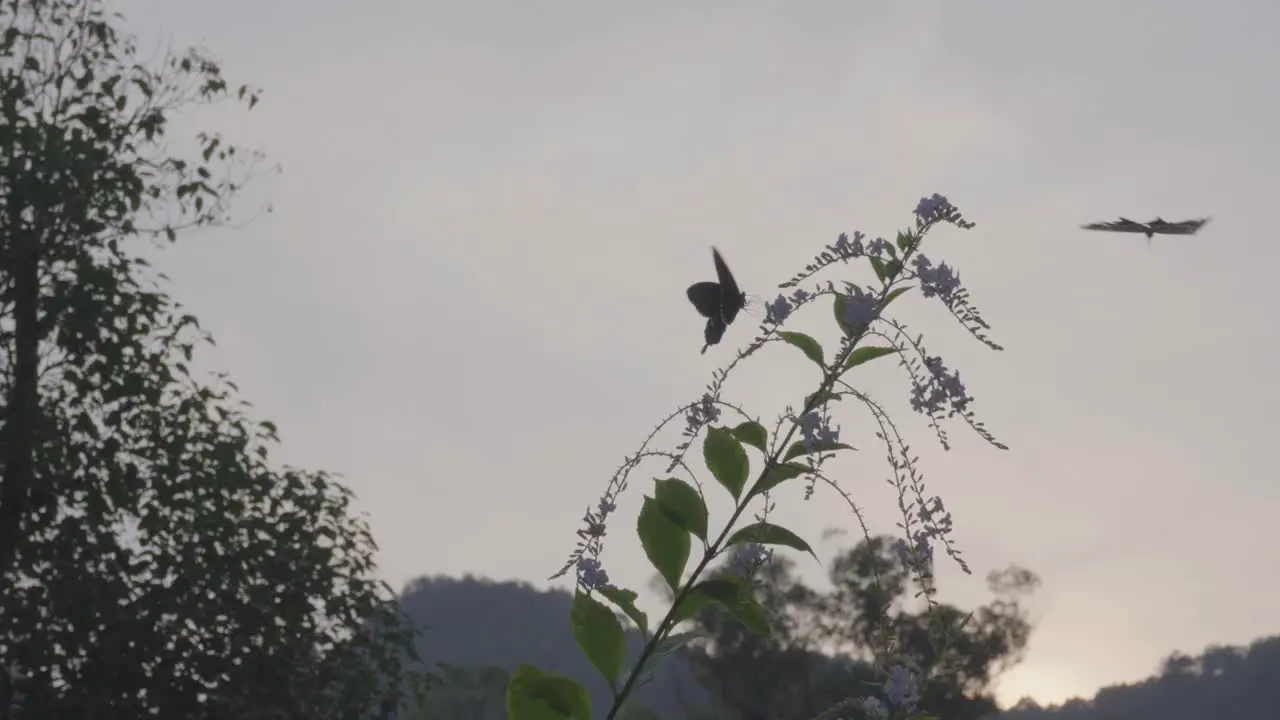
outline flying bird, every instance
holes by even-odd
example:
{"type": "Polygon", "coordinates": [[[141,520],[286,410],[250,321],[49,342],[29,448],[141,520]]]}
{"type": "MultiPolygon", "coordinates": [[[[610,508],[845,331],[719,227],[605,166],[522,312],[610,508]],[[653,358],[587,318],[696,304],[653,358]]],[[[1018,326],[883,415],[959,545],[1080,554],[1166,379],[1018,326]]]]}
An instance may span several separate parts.
{"type": "Polygon", "coordinates": [[[746,303],[746,296],[739,288],[733,276],[719,252],[713,247],[713,256],[718,282],[699,282],[692,285],[687,289],[687,297],[701,315],[707,318],[704,334],[705,344],[701,352],[705,354],[708,348],[720,342],[729,324],[733,322],[746,303]]]}
{"type": "Polygon", "coordinates": [[[1157,217],[1153,220],[1144,224],[1121,217],[1117,221],[1092,223],[1082,226],[1082,229],[1099,231],[1136,233],[1145,234],[1149,242],[1155,234],[1181,235],[1193,235],[1212,219],[1208,217],[1177,222],[1169,222],[1157,217]]]}

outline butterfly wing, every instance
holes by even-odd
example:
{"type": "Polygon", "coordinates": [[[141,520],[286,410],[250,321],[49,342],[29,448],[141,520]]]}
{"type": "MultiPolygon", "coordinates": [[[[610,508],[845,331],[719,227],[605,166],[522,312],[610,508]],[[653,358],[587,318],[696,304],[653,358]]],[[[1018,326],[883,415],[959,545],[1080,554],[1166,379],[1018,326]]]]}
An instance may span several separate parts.
{"type": "Polygon", "coordinates": [[[704,333],[705,344],[702,353],[704,354],[710,346],[718,344],[721,340],[727,328],[727,323],[721,318],[717,316],[708,318],[704,333]]]}
{"type": "Polygon", "coordinates": [[[691,285],[687,290],[687,297],[702,316],[710,318],[717,318],[721,316],[721,289],[719,283],[709,282],[701,282],[691,285]]]}
{"type": "Polygon", "coordinates": [[[738,313],[745,305],[745,297],[728,267],[718,250],[713,247],[713,257],[719,282],[720,298],[720,312],[726,325],[731,323],[735,320],[738,313]]]}

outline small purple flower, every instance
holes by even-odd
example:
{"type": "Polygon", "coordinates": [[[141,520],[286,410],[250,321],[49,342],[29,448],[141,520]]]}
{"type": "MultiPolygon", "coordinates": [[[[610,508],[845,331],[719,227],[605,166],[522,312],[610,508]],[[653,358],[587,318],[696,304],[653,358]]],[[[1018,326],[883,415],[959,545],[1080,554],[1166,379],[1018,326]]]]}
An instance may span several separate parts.
{"type": "Polygon", "coordinates": [[[967,395],[966,389],[959,377],[958,371],[949,372],[939,357],[926,357],[924,363],[931,375],[930,379],[913,387],[911,403],[913,410],[920,413],[931,414],[939,412],[948,404],[953,412],[963,412],[971,400],[967,395]]]}
{"type": "Polygon", "coordinates": [[[577,573],[579,585],[591,590],[597,590],[609,584],[608,574],[602,567],[598,559],[584,556],[577,561],[577,573]]]}
{"type": "Polygon", "coordinates": [[[718,419],[721,413],[720,409],[716,406],[714,398],[709,394],[704,394],[700,402],[690,407],[686,415],[687,424],[689,429],[695,429],[706,423],[713,422],[718,419]]]}
{"type": "Polygon", "coordinates": [[[831,247],[844,259],[859,257],[866,253],[862,242],[865,235],[859,231],[855,231],[852,241],[847,234],[842,233],[835,244],[831,247]]]}
{"type": "Polygon", "coordinates": [[[882,255],[888,250],[889,246],[888,242],[884,238],[878,237],[868,244],[867,249],[867,255],[877,257],[882,255]]]}
{"type": "Polygon", "coordinates": [[[802,303],[808,300],[811,296],[809,292],[801,288],[797,288],[790,298],[790,302],[795,306],[798,306],[802,303]]]}
{"type": "Polygon", "coordinates": [[[759,567],[772,558],[773,550],[758,543],[747,543],[742,545],[735,546],[730,564],[730,572],[741,578],[746,578],[753,574],[759,567]]]}
{"type": "Polygon", "coordinates": [[[846,324],[854,327],[869,324],[876,316],[876,298],[865,292],[859,287],[853,286],[851,292],[843,297],[843,319],[846,324]]]}
{"type": "Polygon", "coordinates": [[[938,296],[946,303],[950,303],[961,286],[958,274],[944,262],[935,268],[927,257],[923,254],[918,254],[913,261],[916,273],[921,282],[922,294],[926,297],[938,296]]]}
{"type": "Polygon", "coordinates": [[[915,210],[915,214],[923,221],[928,221],[934,219],[938,216],[954,209],[946,197],[936,193],[930,197],[922,198],[919,202],[915,210]]]}
{"type": "Polygon", "coordinates": [[[868,697],[861,700],[863,711],[866,717],[871,720],[885,720],[889,713],[888,708],[875,697],[868,697]]]}
{"type": "Polygon", "coordinates": [[[773,324],[779,324],[786,320],[793,310],[793,305],[787,298],[780,294],[773,302],[766,305],[766,321],[773,324]]]}
{"type": "Polygon", "coordinates": [[[812,453],[818,444],[833,444],[839,442],[839,429],[830,427],[830,417],[815,410],[808,413],[798,419],[804,445],[807,453],[812,453]]]}
{"type": "Polygon", "coordinates": [[[895,665],[890,671],[890,675],[884,686],[886,696],[892,705],[909,710],[913,709],[919,699],[917,683],[911,671],[901,665],[895,665]]]}

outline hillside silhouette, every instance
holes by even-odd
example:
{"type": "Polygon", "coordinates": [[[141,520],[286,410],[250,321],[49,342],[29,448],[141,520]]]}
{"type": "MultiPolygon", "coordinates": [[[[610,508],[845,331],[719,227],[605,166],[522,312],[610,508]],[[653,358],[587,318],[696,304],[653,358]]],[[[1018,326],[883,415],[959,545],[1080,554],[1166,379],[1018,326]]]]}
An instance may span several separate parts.
{"type": "Polygon", "coordinates": [[[1256,640],[1246,647],[1210,646],[1196,658],[1175,652],[1165,660],[1158,674],[1138,683],[1113,685],[1102,689],[1091,700],[1075,699],[1058,706],[1043,708],[1025,700],[999,715],[999,720],[1204,720],[1260,718],[1280,718],[1280,635],[1256,640]]]}
{"type": "MultiPolygon", "coordinates": [[[[409,583],[401,595],[401,606],[413,621],[427,625],[417,643],[422,659],[430,665],[442,663],[470,668],[499,668],[509,672],[522,663],[531,663],[542,669],[567,675],[585,684],[591,694],[593,707],[608,707],[611,701],[608,687],[585,658],[576,643],[568,622],[573,595],[561,590],[541,591],[524,582],[497,582],[467,576],[461,579],[442,577],[423,577],[409,583]]],[[[689,706],[705,703],[706,694],[697,684],[686,658],[678,653],[664,661],[651,682],[640,689],[636,698],[659,718],[685,718],[689,706]]],[[[476,703],[467,707],[482,708],[465,715],[465,720],[506,718],[501,702],[476,703]]],[[[500,694],[505,688],[505,678],[490,672],[491,682],[473,689],[473,694],[500,694]]],[[[632,629],[627,632],[628,661],[634,661],[644,644],[639,633],[632,629]]]]}
{"type": "MultiPolygon", "coordinates": [[[[561,590],[539,590],[524,582],[499,582],[468,576],[461,579],[439,576],[420,578],[409,583],[401,595],[401,606],[414,621],[427,625],[417,644],[424,661],[433,666],[444,662],[451,687],[434,694],[432,718],[451,720],[498,720],[505,717],[502,700],[507,672],[525,662],[581,680],[591,692],[593,707],[608,707],[608,688],[583,657],[567,623],[573,595],[561,590]]],[[[1195,657],[1173,652],[1154,676],[1142,682],[1105,687],[1090,699],[1075,699],[1056,706],[1042,707],[1027,699],[998,714],[991,720],[1217,720],[1221,718],[1280,718],[1280,636],[1258,639],[1246,647],[1211,646],[1195,657]]],[[[637,697],[654,718],[692,718],[711,701],[708,692],[699,685],[689,654],[677,653],[660,668],[651,682],[642,688],[637,697]]],[[[628,646],[633,660],[642,644],[638,632],[628,632],[628,646]]]]}

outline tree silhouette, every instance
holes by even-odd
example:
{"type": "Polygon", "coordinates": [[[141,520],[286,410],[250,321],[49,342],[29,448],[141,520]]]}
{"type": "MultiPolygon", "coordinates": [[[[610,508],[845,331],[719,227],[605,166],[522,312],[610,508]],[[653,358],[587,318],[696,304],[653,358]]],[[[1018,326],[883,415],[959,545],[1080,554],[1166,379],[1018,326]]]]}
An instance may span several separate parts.
{"type": "MultiPolygon", "coordinates": [[[[0,0],[0,398],[0,464],[0,716],[39,718],[308,718],[386,716],[407,683],[412,633],[372,567],[374,547],[367,525],[350,515],[350,492],[323,473],[273,469],[267,462],[275,427],[248,419],[231,383],[196,381],[189,366],[200,338],[197,322],[159,290],[136,246],[147,235],[172,241],[183,227],[219,224],[240,184],[237,150],[216,136],[202,135],[197,158],[170,157],[165,148],[166,120],[183,104],[211,102],[229,93],[216,63],[196,51],[171,57],[157,70],[136,62],[135,50],[97,0],[0,0]]],[[[243,87],[236,94],[252,108],[258,97],[243,87]]]]}
{"type": "Polygon", "coordinates": [[[1175,652],[1166,658],[1156,675],[1139,683],[1103,687],[1091,700],[1075,699],[1059,706],[1043,708],[1027,698],[1000,715],[1001,720],[1173,720],[1216,720],[1220,718],[1247,718],[1276,717],[1280,712],[1280,636],[1255,640],[1249,647],[1209,646],[1198,658],[1175,652]]]}
{"type": "Polygon", "coordinates": [[[806,586],[795,576],[792,562],[778,557],[763,564],[757,577],[757,597],[769,615],[774,634],[768,639],[750,633],[718,607],[703,608],[695,623],[708,639],[694,644],[689,653],[697,676],[726,717],[745,720],[809,718],[852,696],[877,695],[883,677],[875,671],[876,649],[891,640],[898,654],[929,670],[922,691],[922,707],[949,720],[976,720],[996,710],[991,686],[1001,672],[1019,661],[1031,630],[1017,596],[1032,591],[1038,582],[1034,574],[1016,567],[989,576],[989,585],[997,598],[971,614],[941,603],[930,610],[909,610],[908,570],[888,537],[876,537],[862,542],[836,557],[828,574],[833,589],[824,593],[806,586]]]}

